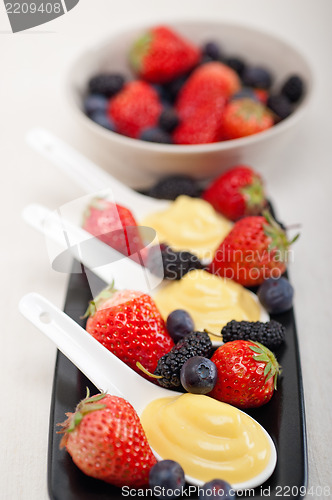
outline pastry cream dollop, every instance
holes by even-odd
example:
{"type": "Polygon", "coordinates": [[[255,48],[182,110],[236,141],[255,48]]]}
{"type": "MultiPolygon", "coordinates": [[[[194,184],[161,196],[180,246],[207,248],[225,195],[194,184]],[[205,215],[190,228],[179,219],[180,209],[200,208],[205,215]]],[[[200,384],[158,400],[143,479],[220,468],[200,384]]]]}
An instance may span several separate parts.
{"type": "Polygon", "coordinates": [[[163,459],[171,459],[180,463],[186,475],[205,482],[217,477],[222,478],[232,484],[248,481],[264,471],[269,462],[271,454],[271,447],[267,436],[257,422],[233,406],[215,400],[207,396],[187,393],[180,396],[163,398],[155,400],[148,405],[143,412],[141,419],[142,424],[150,445],[163,459]]]}
{"type": "Polygon", "coordinates": [[[156,231],[160,243],[167,243],[174,251],[187,250],[198,256],[199,258],[212,260],[215,251],[232,228],[232,223],[227,219],[216,212],[210,204],[204,200],[183,195],[172,202],[169,207],[161,211],[150,214],[141,222],[142,225],[151,227],[156,231]]]}
{"type": "MultiPolygon", "coordinates": [[[[261,316],[261,310],[252,293],[239,284],[231,280],[213,275],[203,270],[193,270],[185,275],[181,280],[172,282],[167,284],[156,293],[154,299],[161,314],[166,319],[169,314],[176,309],[185,309],[193,318],[196,330],[202,331],[205,329],[212,333],[220,334],[222,327],[232,320],[243,321],[259,321],[261,316]]],[[[217,337],[210,336],[216,341],[217,337]]]]}

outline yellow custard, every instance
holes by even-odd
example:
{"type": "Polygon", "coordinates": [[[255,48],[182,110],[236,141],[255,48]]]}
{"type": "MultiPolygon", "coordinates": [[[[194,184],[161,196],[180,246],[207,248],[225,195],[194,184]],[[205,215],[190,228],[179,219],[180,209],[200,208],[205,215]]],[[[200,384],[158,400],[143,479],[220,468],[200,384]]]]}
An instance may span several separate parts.
{"type": "Polygon", "coordinates": [[[262,472],[268,464],[271,456],[271,448],[268,438],[259,425],[247,415],[230,405],[222,403],[207,396],[187,393],[176,397],[169,397],[155,400],[148,405],[142,414],[141,421],[151,447],[164,459],[171,459],[179,462],[188,476],[204,481],[208,481],[217,477],[222,478],[232,484],[240,483],[250,480],[262,472]]]}
{"type": "MultiPolygon", "coordinates": [[[[231,320],[260,321],[260,308],[258,303],[254,298],[252,294],[242,286],[233,281],[213,275],[203,270],[193,270],[184,276],[181,280],[172,282],[166,285],[155,294],[154,299],[160,312],[165,319],[174,309],[183,309],[190,313],[194,321],[196,330],[202,331],[206,329],[210,332],[219,334],[223,326],[231,320]]],[[[213,338],[217,341],[217,336],[213,338]]]]}
{"type": "Polygon", "coordinates": [[[188,197],[183,195],[178,197],[168,208],[162,211],[150,214],[141,223],[142,225],[152,227],[156,232],[161,243],[167,243],[173,250],[186,250],[193,253],[202,259],[212,259],[215,251],[222,241],[232,228],[232,224],[229,220],[217,213],[209,203],[201,199],[188,197]]]}

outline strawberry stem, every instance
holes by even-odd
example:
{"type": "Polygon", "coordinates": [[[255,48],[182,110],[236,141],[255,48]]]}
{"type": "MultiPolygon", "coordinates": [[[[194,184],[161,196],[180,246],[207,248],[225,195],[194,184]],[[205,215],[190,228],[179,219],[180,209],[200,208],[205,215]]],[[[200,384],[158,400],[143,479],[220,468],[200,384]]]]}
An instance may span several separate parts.
{"type": "Polygon", "coordinates": [[[153,378],[160,379],[164,377],[162,376],[155,375],[151,373],[145,368],[143,366],[140,362],[136,362],[136,366],[144,373],[148,376],[153,378]]]}

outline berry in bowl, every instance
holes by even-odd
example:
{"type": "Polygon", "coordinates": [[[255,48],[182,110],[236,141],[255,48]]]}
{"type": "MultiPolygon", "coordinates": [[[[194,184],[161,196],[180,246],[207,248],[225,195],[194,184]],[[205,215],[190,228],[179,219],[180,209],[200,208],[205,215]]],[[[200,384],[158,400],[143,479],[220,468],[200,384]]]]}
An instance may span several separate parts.
{"type": "Polygon", "coordinates": [[[120,34],[89,52],[85,52],[72,66],[67,81],[70,101],[77,117],[88,133],[110,152],[115,161],[137,171],[145,171],[156,176],[167,173],[189,173],[199,178],[211,176],[240,161],[258,164],[282,146],[307,107],[312,91],[312,72],[306,61],[297,50],[272,35],[245,26],[197,21],[189,23],[175,23],[135,29],[120,34]]]}

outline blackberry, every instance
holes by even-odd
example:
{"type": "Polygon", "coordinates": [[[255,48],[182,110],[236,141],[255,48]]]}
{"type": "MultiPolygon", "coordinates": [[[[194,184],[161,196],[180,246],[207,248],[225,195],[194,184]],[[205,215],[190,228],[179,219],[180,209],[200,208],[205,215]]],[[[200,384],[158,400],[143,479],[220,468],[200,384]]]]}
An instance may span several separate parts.
{"type": "Polygon", "coordinates": [[[236,340],[249,340],[260,343],[272,350],[280,346],[285,341],[285,326],[274,320],[265,323],[261,322],[237,321],[233,320],[224,326],[221,332],[224,343],[236,340]]]}
{"type": "Polygon", "coordinates": [[[179,280],[186,274],[191,271],[195,269],[203,269],[204,266],[197,256],[187,251],[173,251],[170,247],[166,247],[165,249],[161,251],[163,265],[164,275],[164,279],[175,280],[179,280]]]}
{"type": "Polygon", "coordinates": [[[283,95],[287,98],[293,103],[299,101],[303,94],[304,88],[303,80],[298,76],[297,75],[293,75],[287,79],[283,86],[282,85],[281,94],[283,95]]]}
{"type": "Polygon", "coordinates": [[[148,269],[154,274],[168,280],[179,280],[190,271],[197,269],[203,269],[204,266],[196,255],[186,251],[175,251],[166,245],[163,244],[159,247],[152,247],[149,252],[148,256],[147,265],[148,269]]]}
{"type": "Polygon", "coordinates": [[[270,95],[268,98],[267,103],[267,107],[273,111],[277,116],[280,120],[282,120],[288,117],[292,112],[292,106],[290,102],[285,96],[280,94],[281,95],[270,95]]]}
{"type": "Polygon", "coordinates": [[[109,97],[113,96],[121,90],[125,82],[124,78],[121,74],[115,73],[103,73],[95,76],[90,79],[88,85],[90,93],[100,94],[109,97]]]}
{"type": "Polygon", "coordinates": [[[175,102],[176,99],[179,92],[189,76],[189,74],[185,74],[173,80],[169,83],[165,85],[165,89],[168,95],[171,102],[175,102]]]}
{"type": "Polygon", "coordinates": [[[226,64],[235,71],[237,72],[240,77],[242,76],[246,68],[245,62],[241,59],[237,57],[231,57],[225,60],[226,64]]]}
{"type": "Polygon", "coordinates": [[[139,139],[144,141],[156,143],[167,144],[172,144],[172,139],[170,135],[170,134],[158,127],[150,127],[152,128],[148,128],[144,129],[139,137],[139,139]]]}
{"type": "Polygon", "coordinates": [[[212,351],[212,343],[208,334],[204,332],[193,332],[182,339],[172,348],[170,352],[161,357],[158,362],[154,375],[161,376],[159,383],[162,387],[169,388],[178,388],[181,386],[180,377],[180,371],[185,362],[192,357],[199,356],[209,357],[212,351]]]}
{"type": "Polygon", "coordinates": [[[163,109],[159,118],[159,125],[161,129],[167,132],[171,132],[178,126],[179,122],[179,118],[177,113],[174,108],[169,107],[167,107],[163,109]]]}
{"type": "Polygon", "coordinates": [[[152,86],[156,91],[157,92],[161,102],[164,102],[167,106],[171,106],[171,101],[169,93],[166,86],[161,84],[152,84],[152,86]]]}
{"type": "Polygon", "coordinates": [[[162,199],[170,200],[174,200],[180,195],[186,195],[192,197],[200,197],[201,191],[196,182],[192,177],[184,175],[173,175],[164,178],[159,181],[148,191],[148,195],[155,198],[162,199]]]}

